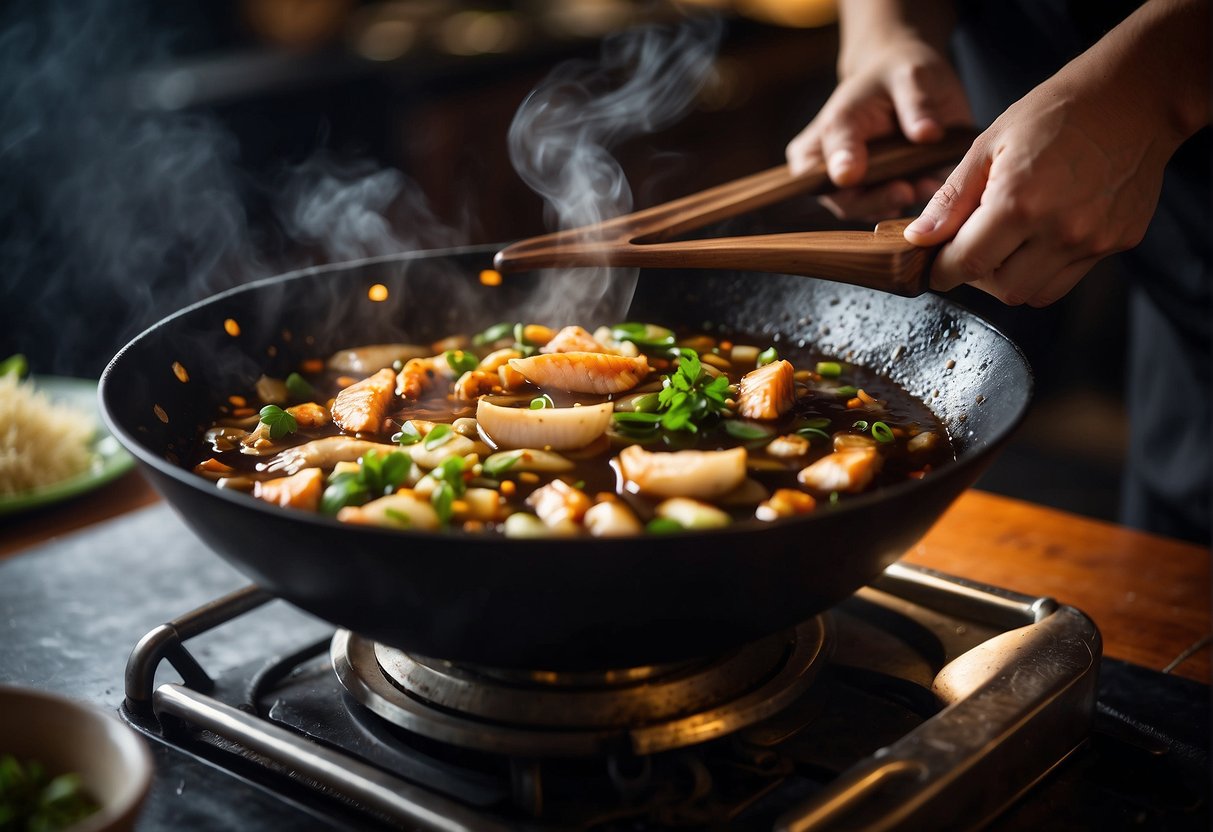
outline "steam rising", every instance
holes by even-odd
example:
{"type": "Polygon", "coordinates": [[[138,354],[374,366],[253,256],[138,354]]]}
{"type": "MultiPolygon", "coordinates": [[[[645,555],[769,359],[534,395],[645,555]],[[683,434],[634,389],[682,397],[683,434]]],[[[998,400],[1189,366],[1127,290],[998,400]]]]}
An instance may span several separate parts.
{"type": "MultiPolygon", "coordinates": [[[[677,27],[646,27],[605,40],[598,62],[570,61],[558,66],[521,105],[508,132],[510,158],[519,176],[545,200],[546,221],[550,229],[568,230],[628,213],[633,209],[632,193],[622,168],[611,152],[621,141],[664,128],[686,114],[710,72],[723,30],[717,17],[701,17],[677,27]]],[[[536,318],[565,322],[613,310],[618,314],[625,311],[636,282],[637,270],[601,269],[567,271],[556,275],[545,297],[537,300],[536,318]]]]}
{"type": "Polygon", "coordinates": [[[344,163],[321,151],[303,164],[256,181],[241,165],[239,142],[215,117],[146,95],[148,73],[166,62],[179,36],[154,19],[155,4],[112,0],[80,4],[69,0],[35,0],[8,4],[0,14],[0,222],[9,226],[0,240],[0,358],[21,349],[32,354],[37,372],[96,374],[120,345],[147,325],[190,302],[251,279],[322,261],[335,261],[455,242],[455,235],[435,220],[414,187],[402,173],[365,162],[344,163]],[[251,229],[245,206],[255,201],[270,205],[273,219],[251,229]]]}
{"type": "MultiPolygon", "coordinates": [[[[181,38],[154,18],[184,14],[183,8],[123,0],[15,0],[0,10],[0,222],[8,226],[0,240],[0,358],[19,350],[32,353],[37,372],[96,374],[116,349],[144,327],[186,304],[248,280],[321,261],[330,262],[459,243],[459,235],[434,219],[418,190],[402,173],[366,161],[348,162],[322,151],[297,166],[257,180],[242,167],[239,143],[213,115],[185,109],[189,84],[179,71],[160,75],[174,95],[149,94],[149,78],[170,59],[181,38]],[[267,204],[274,221],[251,227],[245,205],[267,204]]],[[[559,66],[520,108],[508,134],[511,157],[521,177],[545,198],[551,225],[567,229],[632,210],[632,194],[611,149],[626,138],[660,129],[686,112],[710,69],[721,31],[717,20],[703,19],[675,28],[648,28],[607,40],[598,63],[572,62],[559,66]]],[[[546,290],[532,320],[588,320],[603,302],[622,313],[630,297],[635,271],[607,282],[604,270],[563,276],[546,290]]]]}

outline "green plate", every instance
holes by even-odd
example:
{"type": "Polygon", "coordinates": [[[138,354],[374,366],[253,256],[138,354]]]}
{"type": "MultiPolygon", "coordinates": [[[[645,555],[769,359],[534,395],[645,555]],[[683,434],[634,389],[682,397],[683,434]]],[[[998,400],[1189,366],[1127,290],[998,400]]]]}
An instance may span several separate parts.
{"type": "Polygon", "coordinates": [[[92,380],[58,377],[40,376],[34,378],[35,387],[56,402],[62,402],[91,415],[96,427],[92,443],[92,462],[88,470],[72,478],[24,493],[0,497],[0,516],[26,511],[58,502],[92,490],[114,479],[132,468],[134,461],[131,455],[106,431],[101,418],[97,397],[97,382],[92,380]]]}

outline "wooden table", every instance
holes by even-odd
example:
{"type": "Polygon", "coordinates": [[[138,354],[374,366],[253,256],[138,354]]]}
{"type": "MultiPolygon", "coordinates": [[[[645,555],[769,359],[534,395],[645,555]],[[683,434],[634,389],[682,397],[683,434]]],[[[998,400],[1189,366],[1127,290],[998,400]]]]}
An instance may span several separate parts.
{"type": "MultiPolygon", "coordinates": [[[[963,495],[906,558],[907,562],[1032,595],[1048,595],[1090,614],[1103,633],[1105,654],[1158,670],[1165,670],[1206,683],[1211,680],[1210,553],[1201,547],[973,490],[963,495]]],[[[138,472],[131,472],[98,492],[23,517],[0,519],[0,557],[13,556],[38,543],[151,503],[160,499],[138,472]]]]}

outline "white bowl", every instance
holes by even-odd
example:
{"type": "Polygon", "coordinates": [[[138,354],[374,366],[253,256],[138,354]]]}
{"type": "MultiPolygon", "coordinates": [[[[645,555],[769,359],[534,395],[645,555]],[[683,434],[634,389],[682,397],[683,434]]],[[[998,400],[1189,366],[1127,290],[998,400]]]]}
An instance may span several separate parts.
{"type": "Polygon", "coordinates": [[[93,706],[43,691],[0,684],[0,754],[11,754],[21,762],[38,761],[51,776],[67,773],[77,773],[90,796],[100,804],[100,810],[70,828],[70,832],[120,832],[131,829],[149,789],[153,770],[152,759],[143,739],[115,716],[93,706]]]}

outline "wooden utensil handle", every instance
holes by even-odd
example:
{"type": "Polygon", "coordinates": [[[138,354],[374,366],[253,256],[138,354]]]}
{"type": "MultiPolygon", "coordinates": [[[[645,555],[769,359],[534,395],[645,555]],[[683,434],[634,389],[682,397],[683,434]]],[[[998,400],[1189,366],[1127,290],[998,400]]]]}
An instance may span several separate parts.
{"type": "MultiPolygon", "coordinates": [[[[911,296],[925,290],[925,277],[933,252],[910,245],[901,235],[906,220],[897,225],[882,223],[875,232],[830,232],[766,235],[687,241],[670,241],[680,234],[799,195],[824,193],[834,189],[823,162],[796,176],[784,165],[598,224],[519,241],[497,253],[494,264],[501,271],[574,266],[626,266],[660,268],[730,268],[817,276],[879,288],[911,296]]],[[[962,157],[975,136],[970,129],[949,130],[940,142],[918,145],[899,138],[872,143],[864,184],[872,184],[932,169],[962,157]]]]}

